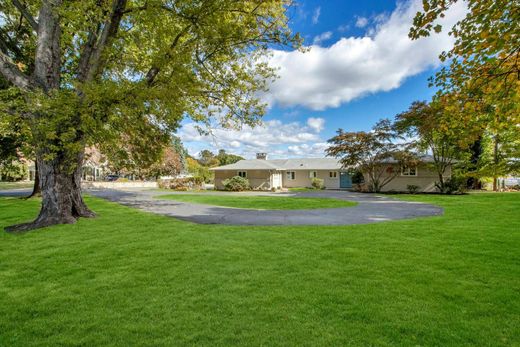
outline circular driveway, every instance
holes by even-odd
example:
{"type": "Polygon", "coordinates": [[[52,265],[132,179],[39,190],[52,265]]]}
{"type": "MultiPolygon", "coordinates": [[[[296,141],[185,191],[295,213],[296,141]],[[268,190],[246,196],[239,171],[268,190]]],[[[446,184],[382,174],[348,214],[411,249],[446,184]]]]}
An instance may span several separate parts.
{"type": "Polygon", "coordinates": [[[358,202],[357,206],[345,208],[331,208],[307,210],[258,210],[223,207],[158,199],[157,196],[176,193],[143,189],[108,190],[90,189],[85,191],[89,194],[128,206],[151,212],[201,224],[254,225],[339,225],[362,224],[420,217],[442,215],[444,210],[437,206],[415,202],[409,202],[373,194],[357,193],[346,191],[331,191],[275,193],[259,192],[227,193],[217,192],[209,192],[203,194],[221,194],[310,197],[333,198],[358,202]]]}

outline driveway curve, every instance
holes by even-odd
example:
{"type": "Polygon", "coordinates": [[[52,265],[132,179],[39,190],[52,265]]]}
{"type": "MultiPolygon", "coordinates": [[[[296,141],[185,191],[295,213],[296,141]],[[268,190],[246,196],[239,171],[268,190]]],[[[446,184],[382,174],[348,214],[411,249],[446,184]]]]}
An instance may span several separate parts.
{"type": "Polygon", "coordinates": [[[276,193],[258,192],[230,193],[209,192],[204,194],[226,194],[249,195],[310,197],[333,198],[358,202],[357,206],[345,208],[330,208],[307,210],[258,210],[223,207],[158,199],[158,195],[175,194],[175,192],[165,192],[142,189],[112,190],[101,190],[89,189],[89,194],[128,206],[151,212],[201,224],[254,225],[339,225],[362,224],[430,216],[443,215],[443,209],[433,205],[415,202],[409,202],[372,194],[366,194],[343,191],[333,191],[276,193]]]}

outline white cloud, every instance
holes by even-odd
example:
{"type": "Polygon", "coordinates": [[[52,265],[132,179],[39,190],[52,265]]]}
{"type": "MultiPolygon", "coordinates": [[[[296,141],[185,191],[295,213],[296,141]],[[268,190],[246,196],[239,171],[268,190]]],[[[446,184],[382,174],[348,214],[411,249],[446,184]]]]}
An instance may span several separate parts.
{"type": "Polygon", "coordinates": [[[230,152],[251,158],[258,152],[266,152],[275,157],[285,157],[297,155],[314,155],[323,156],[323,145],[317,145],[324,143],[320,136],[320,132],[325,128],[325,122],[324,118],[309,117],[304,124],[297,122],[284,123],[279,120],[269,120],[260,125],[253,128],[245,125],[241,130],[219,129],[213,129],[211,135],[199,134],[195,123],[185,124],[177,134],[186,145],[190,153],[196,153],[203,149],[225,149],[230,152]]]}
{"type": "MultiPolygon", "coordinates": [[[[309,52],[287,51],[274,50],[271,60],[272,65],[279,68],[280,77],[271,86],[271,91],[265,98],[270,104],[277,103],[282,106],[303,106],[315,110],[321,110],[332,107],[338,107],[342,104],[367,94],[391,90],[399,87],[407,78],[439,64],[438,54],[452,46],[453,40],[445,30],[440,34],[414,41],[409,40],[408,34],[415,13],[423,7],[420,0],[399,3],[394,12],[386,16],[379,16],[375,26],[367,36],[342,38],[330,47],[325,48],[314,45],[309,52]]],[[[450,27],[466,13],[464,2],[457,2],[446,14],[443,23],[445,28],[450,27]]]]}
{"type": "Polygon", "coordinates": [[[321,13],[321,7],[317,7],[314,11],[312,18],[312,22],[313,24],[317,24],[319,22],[319,18],[321,13]]]}
{"type": "Polygon", "coordinates": [[[311,117],[309,119],[308,117],[307,123],[308,127],[319,133],[320,132],[324,129],[325,123],[325,119],[321,118],[317,118],[311,117]]]}
{"type": "Polygon", "coordinates": [[[288,147],[288,153],[295,156],[316,157],[324,157],[326,148],[329,146],[326,142],[315,143],[310,145],[309,144],[293,145],[288,147]]]}
{"type": "Polygon", "coordinates": [[[361,17],[357,17],[356,21],[355,26],[359,28],[363,28],[368,25],[368,19],[365,17],[359,16],[361,17]]]}
{"type": "Polygon", "coordinates": [[[325,41],[329,40],[332,36],[333,33],[330,31],[328,31],[314,37],[313,42],[314,45],[318,45],[324,41],[325,41]]]}

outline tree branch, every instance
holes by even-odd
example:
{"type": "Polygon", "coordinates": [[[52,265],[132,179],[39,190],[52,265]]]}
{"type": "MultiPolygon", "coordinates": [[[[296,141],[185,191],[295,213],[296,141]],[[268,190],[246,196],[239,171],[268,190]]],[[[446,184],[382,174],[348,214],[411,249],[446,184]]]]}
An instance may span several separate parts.
{"type": "Polygon", "coordinates": [[[11,61],[11,60],[7,55],[0,51],[0,73],[10,82],[17,87],[28,90],[34,88],[34,84],[32,80],[26,75],[18,69],[17,65],[11,61]]]}
{"type": "Polygon", "coordinates": [[[26,8],[20,1],[16,0],[12,0],[13,5],[20,11],[23,16],[28,22],[35,32],[36,31],[38,30],[38,24],[32,15],[28,12],[26,8]]]}

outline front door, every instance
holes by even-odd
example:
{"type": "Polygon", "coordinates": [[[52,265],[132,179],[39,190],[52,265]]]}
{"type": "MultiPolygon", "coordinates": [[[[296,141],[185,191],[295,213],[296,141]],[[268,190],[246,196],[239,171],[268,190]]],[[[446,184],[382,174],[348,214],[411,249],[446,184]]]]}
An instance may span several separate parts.
{"type": "Polygon", "coordinates": [[[352,186],[352,182],[351,178],[349,174],[345,172],[340,172],[340,188],[351,188],[352,186]]]}

